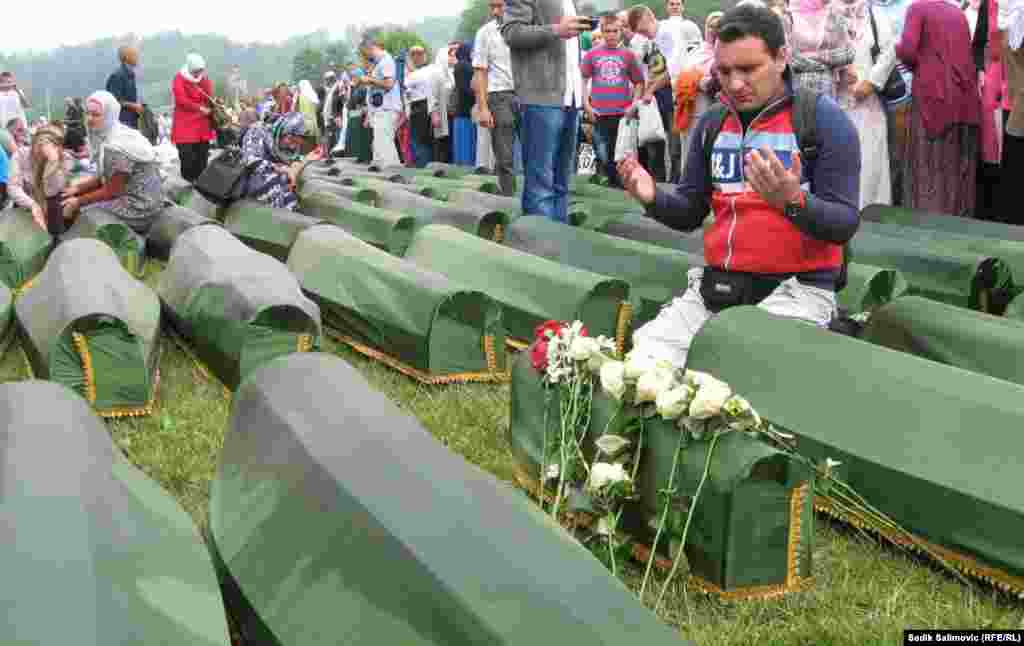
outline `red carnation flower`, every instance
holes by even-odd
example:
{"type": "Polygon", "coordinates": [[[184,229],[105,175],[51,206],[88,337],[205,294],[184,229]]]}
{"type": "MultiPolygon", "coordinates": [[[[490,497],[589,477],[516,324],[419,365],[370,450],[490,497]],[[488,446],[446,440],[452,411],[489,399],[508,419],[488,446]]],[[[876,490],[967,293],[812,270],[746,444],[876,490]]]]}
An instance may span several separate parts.
{"type": "Polygon", "coordinates": [[[546,371],[548,364],[547,354],[548,344],[546,340],[538,340],[533,345],[530,351],[530,355],[532,366],[539,372],[543,374],[546,371]]]}
{"type": "Polygon", "coordinates": [[[549,320],[539,325],[535,329],[535,338],[542,341],[546,341],[549,337],[547,334],[548,331],[552,332],[551,336],[557,335],[565,325],[565,324],[559,321],[549,320]]]}

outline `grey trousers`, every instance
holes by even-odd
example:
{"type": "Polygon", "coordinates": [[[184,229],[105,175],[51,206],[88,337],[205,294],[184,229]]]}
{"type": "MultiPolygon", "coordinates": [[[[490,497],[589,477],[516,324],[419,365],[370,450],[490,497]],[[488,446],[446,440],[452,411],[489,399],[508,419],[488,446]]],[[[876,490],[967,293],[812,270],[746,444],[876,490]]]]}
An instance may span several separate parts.
{"type": "Polygon", "coordinates": [[[491,138],[494,157],[494,166],[499,182],[502,194],[508,196],[514,196],[516,192],[516,178],[514,172],[514,142],[518,123],[517,106],[518,102],[514,91],[490,92],[488,98],[489,109],[495,121],[495,126],[491,131],[491,138]]]}

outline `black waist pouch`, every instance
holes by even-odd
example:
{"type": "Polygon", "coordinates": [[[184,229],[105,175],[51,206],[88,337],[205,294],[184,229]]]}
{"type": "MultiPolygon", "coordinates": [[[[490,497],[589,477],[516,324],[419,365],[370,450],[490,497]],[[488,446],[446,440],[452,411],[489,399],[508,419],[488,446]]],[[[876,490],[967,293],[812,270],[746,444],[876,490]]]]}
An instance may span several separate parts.
{"type": "Polygon", "coordinates": [[[709,312],[717,313],[732,306],[743,305],[755,305],[766,299],[783,281],[755,274],[727,271],[706,266],[699,291],[709,312]]]}

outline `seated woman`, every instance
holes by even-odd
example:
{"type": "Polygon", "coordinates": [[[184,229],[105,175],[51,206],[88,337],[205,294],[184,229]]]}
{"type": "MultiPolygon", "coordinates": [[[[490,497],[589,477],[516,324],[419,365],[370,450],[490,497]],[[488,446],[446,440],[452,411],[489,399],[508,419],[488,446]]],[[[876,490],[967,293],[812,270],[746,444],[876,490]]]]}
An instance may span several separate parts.
{"type": "Polygon", "coordinates": [[[75,182],[64,191],[63,214],[65,220],[72,220],[81,207],[98,208],[114,214],[137,233],[146,234],[154,217],[163,207],[162,183],[157,155],[153,147],[140,132],[119,123],[120,105],[113,95],[105,91],[99,91],[92,94],[86,102],[86,122],[92,159],[96,164],[97,176],[75,182]]]}
{"type": "Polygon", "coordinates": [[[35,134],[29,146],[26,127],[23,122],[13,131],[18,147],[10,175],[9,192],[16,206],[30,210],[36,223],[53,235],[60,235],[65,231],[61,203],[61,193],[65,187],[67,174],[71,171],[73,161],[68,153],[64,152],[64,130],[53,125],[41,127],[35,134]]]}
{"type": "Polygon", "coordinates": [[[276,208],[295,210],[298,199],[294,189],[297,178],[305,162],[320,160],[321,154],[317,148],[303,159],[300,152],[307,134],[306,120],[300,112],[292,112],[282,116],[271,125],[256,122],[248,127],[241,144],[242,160],[248,171],[246,182],[245,198],[255,200],[276,208]]]}

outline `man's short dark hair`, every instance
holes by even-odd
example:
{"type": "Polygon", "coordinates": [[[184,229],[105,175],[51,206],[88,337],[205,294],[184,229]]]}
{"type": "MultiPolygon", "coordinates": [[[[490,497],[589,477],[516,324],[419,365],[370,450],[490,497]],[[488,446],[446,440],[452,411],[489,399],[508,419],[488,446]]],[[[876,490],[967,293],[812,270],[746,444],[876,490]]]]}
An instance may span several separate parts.
{"type": "Polygon", "coordinates": [[[751,5],[740,5],[726,12],[719,23],[718,35],[719,41],[725,44],[739,40],[746,37],[754,37],[762,40],[771,56],[776,57],[786,42],[785,31],[780,17],[768,8],[751,5]]]}

